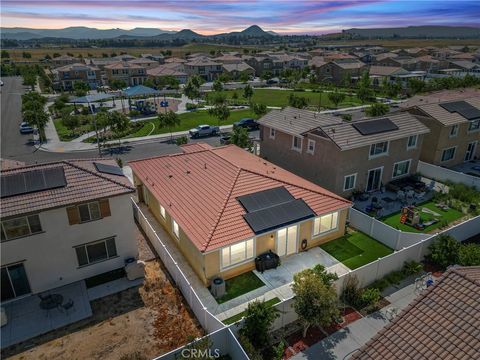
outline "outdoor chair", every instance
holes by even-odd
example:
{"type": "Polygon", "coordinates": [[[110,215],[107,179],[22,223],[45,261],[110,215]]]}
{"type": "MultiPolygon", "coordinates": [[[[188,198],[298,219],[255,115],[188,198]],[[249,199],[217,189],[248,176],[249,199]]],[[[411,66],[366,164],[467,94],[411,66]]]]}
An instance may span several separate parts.
{"type": "Polygon", "coordinates": [[[405,199],[405,195],[404,191],[400,190],[398,191],[397,192],[397,199],[399,200],[403,200],[405,199]]]}
{"type": "Polygon", "coordinates": [[[414,190],[409,190],[408,192],[407,190],[406,196],[409,200],[410,199],[414,198],[415,193],[414,190]]]}
{"type": "Polygon", "coordinates": [[[68,316],[69,311],[74,308],[74,301],[72,299],[68,299],[64,304],[59,305],[60,310],[65,311],[65,312],[68,316]]]}
{"type": "Polygon", "coordinates": [[[415,196],[415,199],[419,200],[423,200],[426,194],[425,192],[419,192],[421,193],[417,193],[413,196],[415,196]]]}

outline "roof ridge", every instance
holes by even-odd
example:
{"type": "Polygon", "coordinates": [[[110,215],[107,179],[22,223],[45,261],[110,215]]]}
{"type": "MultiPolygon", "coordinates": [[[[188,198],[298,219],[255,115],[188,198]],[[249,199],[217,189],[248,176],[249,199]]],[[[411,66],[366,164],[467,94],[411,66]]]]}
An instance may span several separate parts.
{"type": "Polygon", "coordinates": [[[203,252],[207,249],[212,239],[216,229],[220,221],[228,203],[232,195],[233,191],[233,189],[238,180],[240,174],[243,168],[237,167],[237,173],[233,182],[230,188],[229,193],[221,208],[221,210],[210,233],[209,234],[207,240],[207,242],[204,247],[203,252]]]}
{"type": "Polygon", "coordinates": [[[450,268],[449,271],[453,272],[458,275],[475,284],[480,286],[480,280],[478,280],[474,279],[464,272],[461,270],[468,269],[472,269],[472,268],[480,270],[480,266],[462,266],[458,267],[454,266],[450,268]]]}

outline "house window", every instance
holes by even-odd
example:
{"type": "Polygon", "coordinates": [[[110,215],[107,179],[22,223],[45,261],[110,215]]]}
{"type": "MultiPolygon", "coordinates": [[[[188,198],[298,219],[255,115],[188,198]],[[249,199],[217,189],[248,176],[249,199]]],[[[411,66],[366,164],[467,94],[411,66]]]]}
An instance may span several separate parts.
{"type": "Polygon", "coordinates": [[[160,211],[161,215],[165,220],[166,216],[166,212],[165,209],[161,204],[160,206],[160,211]]]}
{"type": "Polygon", "coordinates": [[[314,154],[315,146],[315,140],[309,139],[308,138],[308,143],[307,152],[313,155],[314,154]]]}
{"type": "Polygon", "coordinates": [[[441,161],[443,162],[448,161],[454,159],[455,155],[456,147],[451,147],[453,148],[444,149],[442,153],[441,161]]]}
{"type": "Polygon", "coordinates": [[[315,218],[314,223],[313,235],[315,236],[334,230],[338,227],[338,212],[333,213],[315,218]]]}
{"type": "Polygon", "coordinates": [[[92,203],[83,204],[78,206],[78,209],[80,217],[80,221],[83,222],[91,221],[100,219],[101,218],[101,214],[99,204],[98,202],[90,202],[92,203]]]}
{"type": "Polygon", "coordinates": [[[293,136],[292,145],[292,149],[301,152],[302,146],[302,140],[301,138],[297,136],[293,136]]]}
{"type": "Polygon", "coordinates": [[[392,178],[395,178],[403,176],[409,173],[410,166],[411,160],[405,160],[407,161],[403,161],[395,163],[394,165],[392,178]]]}
{"type": "Polygon", "coordinates": [[[472,122],[471,120],[469,126],[468,131],[475,131],[480,129],[480,120],[473,120],[472,122]]]}
{"type": "Polygon", "coordinates": [[[222,269],[245,261],[254,257],[254,239],[250,239],[224,248],[222,248],[222,269]]]}
{"type": "Polygon", "coordinates": [[[1,221],[1,240],[3,241],[31,235],[37,233],[42,232],[42,229],[39,217],[39,215],[32,215],[1,221]]]}
{"type": "Polygon", "coordinates": [[[23,263],[18,263],[10,265],[1,267],[1,302],[5,301],[24,295],[28,294],[31,292],[29,283],[23,263]]]}
{"type": "Polygon", "coordinates": [[[413,136],[409,136],[407,144],[407,149],[413,149],[417,147],[417,145],[418,135],[411,135],[413,136]]]}
{"type": "Polygon", "coordinates": [[[453,125],[450,131],[449,137],[454,137],[458,135],[458,133],[459,125],[457,124],[458,125],[453,125]]]}
{"type": "Polygon", "coordinates": [[[270,128],[270,132],[269,136],[271,139],[275,139],[275,136],[276,132],[274,128],[270,128]]]}
{"type": "Polygon", "coordinates": [[[115,243],[115,239],[116,238],[112,237],[107,239],[101,240],[75,247],[75,249],[79,266],[84,266],[95,263],[110,259],[117,256],[116,244],[115,243]]]}
{"type": "Polygon", "coordinates": [[[172,228],[173,232],[178,239],[179,239],[179,227],[178,223],[174,220],[172,218],[172,228]]]}
{"type": "Polygon", "coordinates": [[[354,189],[356,184],[356,178],[357,174],[351,174],[353,175],[348,175],[344,177],[344,186],[343,191],[346,191],[354,189]]]}
{"type": "Polygon", "coordinates": [[[386,155],[388,152],[388,142],[379,142],[381,143],[372,144],[370,148],[370,158],[377,157],[377,156],[386,155]]]}

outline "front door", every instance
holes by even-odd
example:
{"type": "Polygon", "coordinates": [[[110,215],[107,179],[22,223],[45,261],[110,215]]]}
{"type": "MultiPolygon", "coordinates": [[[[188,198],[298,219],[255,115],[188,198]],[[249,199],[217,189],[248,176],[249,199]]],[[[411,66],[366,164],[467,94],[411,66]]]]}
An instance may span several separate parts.
{"type": "Polygon", "coordinates": [[[382,168],[379,168],[375,169],[369,170],[368,175],[366,192],[374,191],[380,189],[381,184],[382,172],[382,168]]]}
{"type": "Polygon", "coordinates": [[[477,141],[475,141],[468,144],[467,149],[465,156],[464,161],[469,161],[473,159],[474,157],[476,146],[477,145],[477,141]]]}
{"type": "Polygon", "coordinates": [[[1,268],[1,302],[9,300],[19,296],[25,295],[31,292],[29,283],[23,263],[16,264],[7,266],[1,268]]]}
{"type": "Polygon", "coordinates": [[[286,256],[297,252],[297,225],[292,226],[278,230],[277,234],[276,253],[280,256],[286,256]]]}

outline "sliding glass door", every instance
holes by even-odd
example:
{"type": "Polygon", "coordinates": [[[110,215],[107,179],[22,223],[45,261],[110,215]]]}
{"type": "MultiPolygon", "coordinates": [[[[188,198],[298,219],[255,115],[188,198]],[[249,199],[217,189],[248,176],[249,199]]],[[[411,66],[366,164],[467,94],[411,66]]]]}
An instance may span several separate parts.
{"type": "Polygon", "coordinates": [[[277,233],[276,251],[279,256],[286,256],[297,252],[297,225],[292,226],[278,230],[277,233]]]}
{"type": "Polygon", "coordinates": [[[1,267],[1,302],[9,300],[19,296],[25,295],[31,292],[29,282],[25,270],[24,265],[21,263],[17,264],[1,267]]]}

